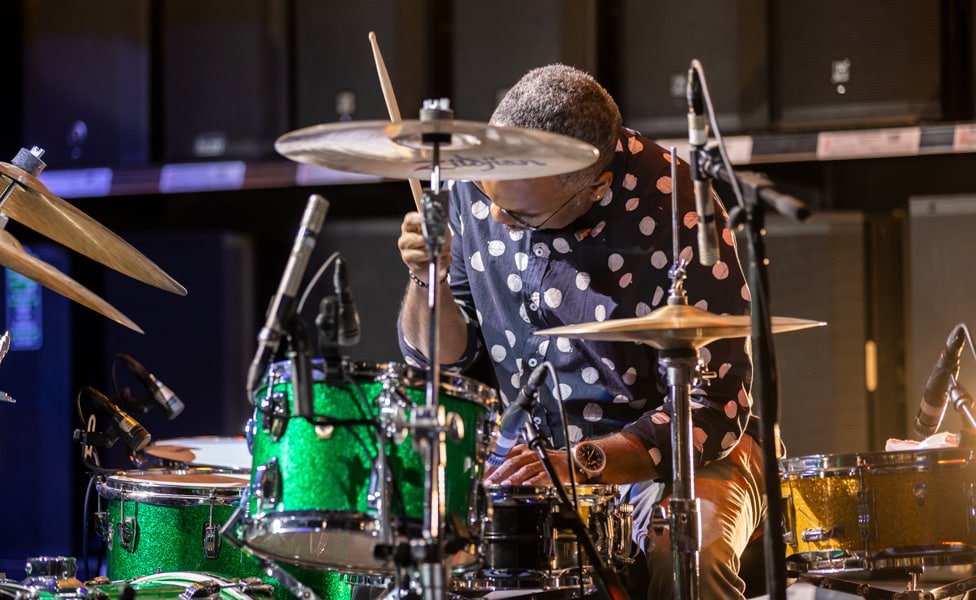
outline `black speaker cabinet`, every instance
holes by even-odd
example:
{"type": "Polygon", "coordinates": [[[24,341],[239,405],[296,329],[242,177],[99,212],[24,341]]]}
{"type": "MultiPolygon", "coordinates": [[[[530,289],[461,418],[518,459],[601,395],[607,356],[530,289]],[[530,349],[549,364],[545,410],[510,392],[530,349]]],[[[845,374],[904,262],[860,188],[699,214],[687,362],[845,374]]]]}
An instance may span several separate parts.
{"type": "Polygon", "coordinates": [[[288,16],[286,3],[279,0],[167,0],[159,3],[161,88],[162,96],[163,158],[167,160],[210,158],[246,159],[274,156],[273,141],[288,129],[288,16]]]}
{"type": "MultiPolygon", "coordinates": [[[[106,320],[104,332],[104,364],[108,369],[117,353],[129,354],[169,387],[185,404],[184,412],[170,422],[158,409],[137,418],[155,439],[189,436],[234,436],[243,434],[245,422],[250,415],[250,404],[245,391],[246,371],[257,346],[255,317],[254,260],[251,239],[232,233],[200,231],[196,232],[150,233],[125,236],[128,241],[187,288],[189,294],[184,297],[165,292],[112,271],[106,271],[104,298],[144,328],[145,334],[141,335],[106,320]]],[[[120,377],[127,371],[123,364],[117,367],[120,377]]]]}
{"type": "Polygon", "coordinates": [[[22,146],[41,146],[46,152],[44,159],[50,166],[62,167],[143,163],[150,159],[150,9],[148,0],[96,0],[89,2],[76,2],[72,0],[25,0],[22,4],[23,42],[22,146]]]}
{"type": "Polygon", "coordinates": [[[418,0],[360,0],[356,2],[323,2],[319,0],[294,0],[294,20],[295,124],[299,127],[343,120],[389,120],[368,33],[374,32],[403,119],[417,119],[427,84],[424,69],[427,29],[418,0]]]}
{"type": "Polygon", "coordinates": [[[589,0],[537,0],[529,2],[517,0],[498,0],[491,2],[471,2],[467,0],[453,0],[454,42],[453,91],[452,98],[457,119],[488,121],[500,97],[528,70],[556,62],[572,65],[596,75],[596,2],[589,0]]]}
{"type": "Polygon", "coordinates": [[[941,38],[943,2],[935,0],[818,0],[814,2],[796,2],[788,0],[772,0],[771,19],[775,120],[782,129],[913,124],[942,117],[942,65],[941,38]]]}
{"type": "Polygon", "coordinates": [[[626,124],[652,136],[675,135],[687,132],[687,116],[686,83],[691,60],[696,59],[702,64],[719,127],[723,133],[762,129],[768,125],[767,0],[734,0],[719,2],[704,0],[669,0],[650,2],[646,0],[624,0],[621,5],[618,89],[617,98],[626,124]]]}

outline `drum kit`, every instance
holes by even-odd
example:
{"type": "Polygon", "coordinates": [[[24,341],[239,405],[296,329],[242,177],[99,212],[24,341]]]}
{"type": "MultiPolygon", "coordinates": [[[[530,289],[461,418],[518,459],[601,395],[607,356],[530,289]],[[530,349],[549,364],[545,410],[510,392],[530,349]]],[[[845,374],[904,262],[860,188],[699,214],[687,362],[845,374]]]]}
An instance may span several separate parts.
{"type": "MultiPolygon", "coordinates": [[[[62,557],[30,559],[31,577],[19,583],[0,579],[0,598],[83,595],[256,598],[452,597],[515,596],[566,598],[602,593],[614,598],[627,597],[612,574],[632,562],[631,511],[614,485],[578,486],[576,504],[566,511],[563,486],[482,486],[483,469],[497,432],[500,404],[494,390],[470,378],[432,368],[424,372],[399,364],[364,364],[341,357],[308,357],[291,314],[274,324],[290,341],[286,360],[270,362],[248,394],[254,411],[243,438],[179,438],[155,442],[131,454],[136,470],[98,472],[96,527],[106,544],[106,577],[77,582],[75,560],[62,557]]],[[[957,450],[791,458],[780,463],[784,509],[783,537],[795,573],[824,577],[847,571],[952,564],[976,561],[976,490],[972,452],[957,450]]],[[[576,140],[545,132],[454,120],[445,102],[428,103],[418,121],[338,123],[315,126],[284,135],[275,146],[286,158],[319,166],[398,179],[430,178],[430,188],[417,198],[432,258],[444,243],[447,205],[441,179],[520,179],[577,171],[596,160],[595,149],[576,140]]],[[[752,335],[750,317],[716,315],[686,304],[679,264],[667,305],[643,317],[572,325],[536,332],[541,335],[647,344],[663,352],[674,404],[675,490],[671,519],[680,597],[696,597],[698,511],[693,492],[690,429],[690,388],[700,348],[714,340],[752,335]]],[[[37,178],[42,151],[23,151],[12,164],[1,163],[3,213],[116,270],[171,292],[185,294],[184,288],[122,240],[49,192],[37,178]]],[[[30,256],[5,232],[0,231],[0,263],[138,332],[138,326],[82,286],[30,256]]],[[[825,325],[817,321],[772,317],[773,334],[825,325]]],[[[437,286],[430,286],[431,323],[437,323],[437,286]]],[[[431,363],[436,365],[436,327],[431,327],[431,363]]],[[[440,266],[434,257],[429,272],[435,276],[440,266]]]]}

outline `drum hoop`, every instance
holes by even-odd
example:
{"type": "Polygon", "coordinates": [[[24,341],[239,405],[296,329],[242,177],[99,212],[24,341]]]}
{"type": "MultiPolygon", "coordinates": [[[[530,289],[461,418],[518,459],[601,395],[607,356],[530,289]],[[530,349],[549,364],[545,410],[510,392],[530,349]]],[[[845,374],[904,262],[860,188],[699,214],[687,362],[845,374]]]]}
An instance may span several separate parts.
{"type": "MultiPolygon", "coordinates": [[[[542,500],[558,499],[558,495],[554,486],[495,485],[487,486],[486,493],[491,500],[505,498],[523,500],[542,500]]],[[[618,497],[619,491],[617,484],[577,484],[577,497],[582,498],[618,497]]],[[[569,485],[565,485],[566,492],[572,499],[572,493],[569,485]]]]}
{"type": "Polygon", "coordinates": [[[241,589],[240,584],[215,574],[199,572],[183,571],[173,571],[169,572],[153,573],[130,580],[132,584],[159,583],[176,587],[188,588],[191,584],[215,581],[220,589],[220,595],[227,591],[232,596],[241,600],[248,600],[252,598],[241,589]]]}
{"type": "Polygon", "coordinates": [[[859,471],[864,470],[873,472],[930,470],[936,468],[965,467],[973,462],[973,450],[959,448],[912,449],[911,450],[845,454],[818,454],[795,457],[780,460],[780,473],[785,478],[802,478],[833,476],[856,476],[859,471]]]}
{"type": "Polygon", "coordinates": [[[209,504],[230,505],[239,503],[244,488],[248,485],[250,477],[249,471],[199,468],[180,470],[170,469],[126,471],[107,476],[96,483],[96,489],[100,497],[111,500],[124,496],[132,501],[155,505],[166,506],[209,504]],[[196,483],[192,485],[175,485],[170,481],[121,479],[121,477],[135,478],[139,475],[187,475],[190,474],[241,475],[241,486],[219,486],[196,483]],[[166,499],[171,502],[161,502],[166,499]]]}
{"type": "MultiPolygon", "coordinates": [[[[499,403],[496,390],[475,379],[442,369],[440,383],[441,393],[447,393],[453,398],[479,405],[485,412],[494,409],[499,403]]],[[[391,377],[411,388],[422,388],[426,386],[426,372],[404,364],[395,362],[375,363],[359,361],[349,363],[351,370],[350,376],[354,378],[361,377],[370,378],[371,382],[391,377]]],[[[266,389],[270,379],[275,384],[282,383],[290,380],[289,360],[273,362],[258,389],[266,389]]],[[[312,362],[313,366],[313,378],[315,382],[325,382],[324,361],[320,358],[314,358],[312,362]]]]}

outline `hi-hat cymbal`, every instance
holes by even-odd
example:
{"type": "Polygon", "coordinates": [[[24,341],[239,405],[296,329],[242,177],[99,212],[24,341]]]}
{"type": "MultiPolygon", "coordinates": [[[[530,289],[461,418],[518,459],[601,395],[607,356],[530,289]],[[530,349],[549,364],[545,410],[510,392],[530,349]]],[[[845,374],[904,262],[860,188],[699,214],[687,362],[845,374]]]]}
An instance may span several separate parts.
{"type": "Polygon", "coordinates": [[[14,236],[5,230],[0,229],[0,264],[40,284],[109,318],[139,333],[144,333],[140,327],[111,305],[76,281],[49,264],[29,254],[14,236]]]}
{"type": "MultiPolygon", "coordinates": [[[[750,336],[752,332],[750,315],[717,315],[690,305],[666,305],[643,317],[619,319],[557,327],[536,331],[535,335],[543,335],[607,341],[640,342],[661,349],[699,348],[715,340],[750,336]]],[[[826,322],[786,317],[771,317],[772,333],[780,333],[827,325],[826,322]]]]}
{"type": "Polygon", "coordinates": [[[111,231],[72,205],[55,195],[38,179],[16,165],[0,161],[0,185],[7,186],[9,180],[15,182],[15,188],[0,208],[1,212],[18,222],[104,265],[140,281],[180,295],[186,295],[186,289],[154,263],[111,231]]]}
{"type": "Polygon", "coordinates": [[[570,137],[539,130],[498,126],[478,122],[453,120],[413,121],[408,120],[397,123],[386,121],[359,121],[331,123],[304,128],[283,135],[276,141],[275,148],[280,154],[294,161],[339,170],[397,179],[429,179],[433,165],[434,146],[424,136],[450,134],[450,141],[439,145],[440,178],[444,180],[484,180],[523,179],[568,173],[587,167],[597,160],[599,152],[595,147],[570,137]]]}

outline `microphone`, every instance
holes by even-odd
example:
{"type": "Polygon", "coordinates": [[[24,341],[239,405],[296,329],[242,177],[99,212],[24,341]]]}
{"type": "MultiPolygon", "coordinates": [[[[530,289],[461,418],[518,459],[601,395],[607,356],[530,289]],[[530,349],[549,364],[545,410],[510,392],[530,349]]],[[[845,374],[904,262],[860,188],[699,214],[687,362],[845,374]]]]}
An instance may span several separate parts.
{"type": "Polygon", "coordinates": [[[355,303],[353,299],[345,260],[341,255],[336,258],[333,281],[335,293],[338,299],[337,314],[337,329],[336,340],[339,347],[357,345],[360,340],[360,317],[355,303]]]}
{"type": "Polygon", "coordinates": [[[84,389],[98,407],[108,416],[112,423],[105,435],[108,441],[107,446],[113,445],[118,438],[122,437],[127,445],[133,452],[137,452],[146,447],[151,441],[151,437],[147,430],[134,419],[111,402],[102,394],[93,388],[87,387],[84,389]]]}
{"type": "Polygon", "coordinates": [[[166,415],[168,420],[172,420],[184,411],[184,404],[169,388],[150,373],[137,361],[129,355],[120,353],[115,355],[122,360],[150,394],[152,398],[162,409],[166,415]]]}
{"type": "Polygon", "coordinates": [[[918,439],[923,439],[937,432],[943,419],[946,408],[948,389],[951,379],[958,376],[961,355],[965,340],[963,324],[957,324],[948,337],[945,347],[941,353],[926,382],[919,408],[914,424],[914,430],[918,439]]]}
{"type": "Polygon", "coordinates": [[[717,227],[715,221],[711,179],[699,163],[704,157],[705,148],[708,138],[708,123],[704,105],[701,82],[698,71],[693,62],[688,74],[686,93],[688,104],[688,135],[690,147],[689,158],[698,218],[697,234],[700,263],[705,266],[712,266],[717,262],[719,256],[717,227]]]}
{"type": "Polygon", "coordinates": [[[516,443],[520,431],[529,418],[536,401],[538,391],[548,374],[545,361],[533,370],[515,400],[504,411],[500,422],[498,435],[495,446],[485,463],[489,466],[496,467],[502,464],[516,443]]]}
{"type": "Polygon", "coordinates": [[[317,194],[311,194],[308,200],[294,244],[277,290],[267,311],[265,324],[258,335],[258,347],[248,371],[247,386],[248,397],[255,390],[278,349],[283,329],[296,314],[296,296],[314,247],[317,235],[321,228],[330,204],[325,198],[317,194]]]}

